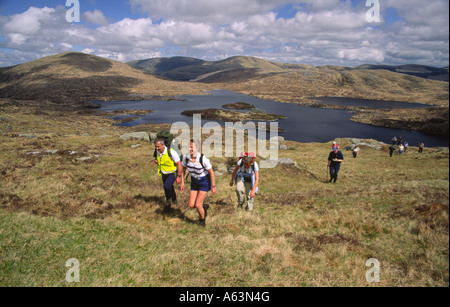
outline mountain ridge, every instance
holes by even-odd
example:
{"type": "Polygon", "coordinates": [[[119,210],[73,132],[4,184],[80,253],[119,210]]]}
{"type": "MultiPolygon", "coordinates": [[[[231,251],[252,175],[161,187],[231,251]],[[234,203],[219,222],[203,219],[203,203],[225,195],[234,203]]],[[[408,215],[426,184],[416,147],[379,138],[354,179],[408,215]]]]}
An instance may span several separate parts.
{"type": "Polygon", "coordinates": [[[234,56],[222,60],[214,61],[206,61],[194,58],[184,57],[154,58],[127,62],[127,64],[135,68],[141,69],[149,73],[157,75],[171,80],[184,81],[200,80],[203,82],[216,82],[212,80],[205,79],[206,75],[212,75],[224,71],[239,70],[243,72],[259,71],[264,72],[281,72],[285,69],[312,67],[307,65],[280,63],[249,56],[234,56]]]}
{"type": "MultiPolygon", "coordinates": [[[[171,79],[165,74],[151,74],[127,64],[80,52],[66,52],[10,67],[0,68],[0,98],[8,98],[24,100],[45,100],[63,103],[79,103],[91,100],[119,100],[134,95],[170,96],[203,94],[207,90],[218,88],[236,91],[257,97],[292,103],[309,104],[314,103],[314,97],[332,96],[381,100],[392,100],[440,105],[448,107],[448,82],[431,80],[381,69],[371,69],[365,66],[354,69],[346,67],[328,65],[319,67],[272,62],[257,58],[238,56],[213,62],[183,57],[169,59],[161,58],[151,61],[156,73],[163,71],[183,75],[188,80],[194,80],[198,82],[182,82],[171,79]],[[192,67],[197,69],[196,73],[192,73],[192,67]]],[[[142,65],[149,62],[140,62],[142,65]]]]}
{"type": "Polygon", "coordinates": [[[206,75],[214,75],[223,71],[239,70],[248,72],[252,70],[258,70],[266,72],[280,72],[286,69],[303,69],[315,67],[318,68],[327,68],[335,70],[343,71],[367,69],[372,70],[385,70],[393,72],[416,76],[421,78],[442,81],[449,81],[449,74],[448,67],[441,68],[423,65],[414,64],[398,65],[381,65],[365,64],[354,67],[350,67],[334,65],[315,66],[303,64],[293,64],[270,61],[259,58],[247,56],[235,56],[216,61],[207,61],[190,57],[177,57],[164,57],[139,60],[127,62],[128,65],[171,80],[184,81],[189,81],[194,80],[204,82],[215,82],[215,80],[209,81],[206,75]]]}

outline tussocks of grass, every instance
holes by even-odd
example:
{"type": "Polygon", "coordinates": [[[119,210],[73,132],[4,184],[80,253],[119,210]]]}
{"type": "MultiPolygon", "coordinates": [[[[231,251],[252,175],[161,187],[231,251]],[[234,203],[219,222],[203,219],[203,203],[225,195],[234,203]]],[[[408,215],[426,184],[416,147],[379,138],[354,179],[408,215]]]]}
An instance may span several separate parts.
{"type": "MultiPolygon", "coordinates": [[[[0,127],[0,285],[5,286],[338,286],[449,286],[449,235],[448,150],[428,149],[422,155],[412,151],[390,159],[388,152],[364,148],[356,160],[346,151],[337,186],[328,184],[326,162],[332,144],[302,144],[286,142],[292,150],[279,151],[280,157],[294,159],[299,167],[280,166],[261,171],[260,193],[256,198],[254,212],[247,212],[236,208],[236,194],[229,184],[229,175],[217,176],[218,193],[213,198],[210,194],[206,201],[210,206],[206,229],[199,227],[197,211],[188,209],[188,193],[178,193],[179,201],[168,214],[162,211],[164,200],[161,180],[151,159],[153,148],[147,143],[119,140],[118,136],[133,129],[113,127],[111,121],[92,115],[67,117],[77,121],[77,125],[68,124],[66,117],[8,112],[0,114],[9,121],[0,127]],[[65,261],[73,257],[80,261],[80,283],[70,284],[65,281],[65,261]],[[377,258],[381,263],[380,284],[366,282],[366,260],[377,258]],[[35,134],[33,140],[18,136],[24,133],[35,134]],[[92,160],[80,161],[76,159],[92,155],[92,160]],[[57,150],[54,154],[42,153],[48,150],[57,150]],[[142,143],[141,147],[131,148],[136,143],[142,143]],[[26,154],[37,151],[41,154],[26,154]]],[[[214,164],[227,163],[225,158],[212,158],[214,164]]],[[[338,140],[344,149],[348,140],[338,140]]]]}

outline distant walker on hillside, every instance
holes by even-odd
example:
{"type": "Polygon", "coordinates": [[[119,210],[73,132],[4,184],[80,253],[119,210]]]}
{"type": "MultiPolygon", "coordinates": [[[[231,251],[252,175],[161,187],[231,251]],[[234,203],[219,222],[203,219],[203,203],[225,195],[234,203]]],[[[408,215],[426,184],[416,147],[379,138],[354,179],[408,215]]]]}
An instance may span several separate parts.
{"type": "Polygon", "coordinates": [[[328,166],[330,174],[331,179],[330,177],[329,183],[333,182],[335,184],[336,184],[341,164],[344,161],[344,157],[341,151],[340,152],[338,146],[333,146],[332,151],[329,155],[328,160],[328,166]]]}

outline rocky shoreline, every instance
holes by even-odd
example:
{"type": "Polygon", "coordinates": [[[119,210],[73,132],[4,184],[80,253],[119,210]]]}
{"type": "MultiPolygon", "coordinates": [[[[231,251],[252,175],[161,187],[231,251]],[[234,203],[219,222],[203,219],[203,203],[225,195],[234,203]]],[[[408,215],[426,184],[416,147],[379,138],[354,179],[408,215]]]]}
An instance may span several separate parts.
{"type": "Polygon", "coordinates": [[[351,120],[356,122],[389,128],[417,131],[436,136],[449,136],[449,108],[443,107],[429,107],[431,108],[415,109],[378,110],[368,109],[370,110],[357,110],[351,120]]]}
{"type": "Polygon", "coordinates": [[[198,110],[187,110],[180,113],[183,115],[188,116],[192,116],[195,114],[201,114],[202,118],[206,119],[223,121],[236,122],[248,120],[269,121],[274,121],[286,118],[285,116],[258,111],[242,112],[231,110],[224,110],[213,108],[208,109],[198,110]]]}

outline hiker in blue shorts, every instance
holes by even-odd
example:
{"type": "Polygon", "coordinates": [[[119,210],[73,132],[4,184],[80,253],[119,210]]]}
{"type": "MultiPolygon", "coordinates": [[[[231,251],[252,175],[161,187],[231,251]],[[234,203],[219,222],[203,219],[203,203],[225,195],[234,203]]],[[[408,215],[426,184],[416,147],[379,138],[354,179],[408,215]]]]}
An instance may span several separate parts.
{"type": "Polygon", "coordinates": [[[212,190],[214,196],[216,192],[215,176],[210,160],[198,151],[198,142],[191,140],[190,143],[190,152],[182,159],[181,182],[181,192],[185,190],[185,185],[184,181],[185,177],[185,172],[187,169],[191,177],[191,181],[189,205],[190,208],[196,208],[199,215],[199,222],[202,227],[207,226],[205,221],[209,205],[203,205],[208,192],[212,190]]]}

